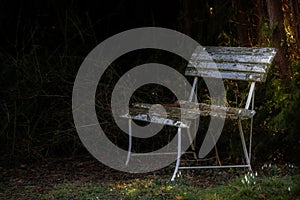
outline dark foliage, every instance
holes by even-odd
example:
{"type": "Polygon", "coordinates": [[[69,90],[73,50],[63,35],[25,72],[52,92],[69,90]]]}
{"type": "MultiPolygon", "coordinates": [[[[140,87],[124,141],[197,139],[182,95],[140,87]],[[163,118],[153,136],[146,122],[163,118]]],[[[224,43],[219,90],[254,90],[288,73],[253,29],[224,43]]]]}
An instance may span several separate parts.
{"type": "MultiPolygon", "coordinates": [[[[0,158],[2,162],[45,158],[50,155],[72,155],[86,152],[80,141],[73,124],[71,105],[72,87],[78,70],[85,56],[98,44],[112,35],[132,28],[152,26],[174,29],[189,35],[203,45],[244,46],[273,46],[272,34],[280,27],[275,24],[270,25],[265,1],[255,0],[240,5],[237,0],[213,1],[204,0],[198,1],[146,1],[89,1],[19,1],[15,2],[2,0],[0,11],[0,112],[0,158]]],[[[281,40],[282,44],[276,44],[288,51],[287,68],[282,77],[278,66],[274,66],[266,84],[258,86],[254,135],[254,158],[260,160],[278,159],[299,162],[299,156],[294,153],[299,151],[300,142],[299,125],[300,116],[298,111],[300,107],[299,78],[300,65],[297,33],[293,32],[293,24],[299,21],[299,16],[291,15],[300,9],[290,6],[300,6],[283,0],[280,5],[284,24],[280,26],[286,37],[281,40]]],[[[98,87],[96,109],[99,114],[99,121],[105,122],[103,128],[111,140],[123,148],[127,147],[126,136],[116,127],[112,118],[109,106],[111,91],[119,77],[134,66],[150,62],[163,63],[174,67],[182,73],[187,62],[166,52],[154,50],[132,52],[121,57],[110,66],[98,87]]],[[[164,103],[174,102],[176,98],[164,87],[144,86],[132,97],[137,100],[164,103]],[[148,92],[151,87],[152,92],[148,92]]],[[[237,131],[230,127],[225,130],[218,146],[223,149],[221,156],[230,160],[238,152],[230,147],[239,141],[237,131]]],[[[170,138],[170,134],[161,134],[161,140],[151,139],[140,141],[139,145],[147,144],[155,149],[165,144],[170,138]]],[[[228,92],[228,98],[235,99],[235,95],[228,92]]],[[[165,129],[165,133],[175,132],[171,129],[165,129]]],[[[228,102],[235,105],[234,100],[228,102]]],[[[204,90],[199,94],[205,94],[204,90]]]]}

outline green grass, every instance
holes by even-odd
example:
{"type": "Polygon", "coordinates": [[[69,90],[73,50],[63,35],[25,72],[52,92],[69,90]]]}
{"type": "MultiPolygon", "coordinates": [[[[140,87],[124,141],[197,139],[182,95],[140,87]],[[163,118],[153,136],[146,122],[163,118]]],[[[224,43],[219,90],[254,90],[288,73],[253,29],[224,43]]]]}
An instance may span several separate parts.
{"type": "Polygon", "coordinates": [[[277,176],[262,177],[250,176],[250,174],[246,174],[245,176],[235,179],[228,183],[213,187],[202,188],[191,184],[189,181],[184,178],[179,178],[173,182],[169,182],[166,178],[162,178],[158,176],[145,177],[144,179],[135,179],[124,181],[110,181],[99,183],[84,183],[78,182],[59,184],[50,189],[42,194],[35,193],[29,188],[25,188],[21,191],[15,192],[13,196],[15,199],[19,199],[22,193],[26,199],[110,199],[200,199],[219,200],[228,199],[232,200],[251,199],[300,199],[300,175],[286,176],[281,177],[277,176]]]}

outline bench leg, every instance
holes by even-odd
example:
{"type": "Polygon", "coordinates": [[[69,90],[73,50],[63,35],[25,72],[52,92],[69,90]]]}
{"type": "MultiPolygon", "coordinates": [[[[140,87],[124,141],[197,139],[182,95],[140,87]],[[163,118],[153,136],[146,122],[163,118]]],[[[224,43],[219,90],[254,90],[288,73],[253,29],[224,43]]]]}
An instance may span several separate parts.
{"type": "Polygon", "coordinates": [[[249,155],[247,149],[244,135],[242,126],[241,119],[238,120],[238,124],[241,140],[243,149],[245,158],[246,160],[246,162],[249,168],[250,171],[251,169],[251,165],[249,155]]]}
{"type": "Polygon", "coordinates": [[[129,130],[129,141],[128,152],[126,161],[125,165],[128,166],[130,160],[132,145],[132,125],[131,127],[132,123],[132,121],[130,118],[128,122],[129,130]]]}
{"type": "Polygon", "coordinates": [[[178,135],[177,133],[178,137],[178,142],[177,149],[178,147],[177,152],[177,159],[175,169],[173,175],[171,179],[171,181],[174,181],[176,177],[176,173],[177,174],[180,163],[181,151],[181,128],[178,128],[178,135]]]}
{"type": "Polygon", "coordinates": [[[195,144],[194,146],[193,138],[194,138],[196,137],[192,137],[190,130],[190,128],[187,128],[187,132],[189,139],[189,140],[191,144],[191,148],[193,152],[193,155],[196,161],[198,159],[196,153],[195,144]]]}
{"type": "MultiPolygon", "coordinates": [[[[252,143],[253,127],[253,115],[251,118],[250,125],[250,129],[249,144],[249,160],[251,160],[252,147],[252,143]]],[[[251,109],[254,110],[254,103],[255,95],[255,91],[253,91],[252,98],[252,102],[251,109]]]]}
{"type": "Polygon", "coordinates": [[[250,123],[250,128],[249,143],[249,149],[248,147],[249,151],[248,149],[249,157],[250,162],[251,160],[252,146],[252,140],[253,126],[253,118],[252,116],[250,123]]]}

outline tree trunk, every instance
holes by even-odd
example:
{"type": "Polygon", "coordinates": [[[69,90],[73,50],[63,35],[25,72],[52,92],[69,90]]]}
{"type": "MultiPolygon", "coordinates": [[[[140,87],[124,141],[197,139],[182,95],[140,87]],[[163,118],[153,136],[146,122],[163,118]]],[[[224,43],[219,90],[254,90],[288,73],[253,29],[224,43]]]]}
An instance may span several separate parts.
{"type": "Polygon", "coordinates": [[[252,40],[253,46],[258,45],[260,45],[264,43],[264,38],[262,32],[263,24],[265,20],[264,12],[265,8],[264,4],[264,0],[254,0],[254,8],[253,23],[253,36],[252,40]]]}
{"type": "Polygon", "coordinates": [[[236,22],[237,34],[240,47],[241,46],[251,46],[251,41],[250,41],[248,28],[250,27],[249,24],[247,13],[247,12],[249,1],[233,0],[232,1],[232,7],[235,9],[236,13],[236,22]]]}
{"type": "Polygon", "coordinates": [[[289,1],[289,5],[291,13],[291,26],[294,36],[296,40],[298,50],[300,47],[300,0],[287,0],[289,1]]]}
{"type": "Polygon", "coordinates": [[[276,56],[274,59],[275,65],[276,63],[279,67],[280,78],[282,79],[286,79],[288,74],[289,67],[288,66],[288,59],[286,47],[286,38],[283,21],[282,2],[281,0],[267,0],[267,5],[269,18],[269,22],[270,30],[272,31],[271,38],[271,42],[273,47],[277,48],[278,51],[276,56]]]}
{"type": "Polygon", "coordinates": [[[189,7],[190,1],[184,0],[183,1],[183,7],[184,23],[184,32],[186,35],[191,36],[191,26],[190,11],[190,5],[189,7]]]}

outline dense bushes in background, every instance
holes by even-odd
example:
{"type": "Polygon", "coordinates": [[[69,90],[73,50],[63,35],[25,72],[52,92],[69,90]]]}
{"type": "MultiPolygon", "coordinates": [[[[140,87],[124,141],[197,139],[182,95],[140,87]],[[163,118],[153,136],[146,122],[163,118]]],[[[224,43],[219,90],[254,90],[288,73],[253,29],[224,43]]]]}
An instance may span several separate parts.
{"type": "MultiPolygon", "coordinates": [[[[154,1],[149,9],[142,5],[139,11],[121,2],[116,5],[97,5],[104,13],[97,13],[93,6],[76,4],[50,3],[43,5],[31,2],[38,9],[30,14],[28,5],[18,4],[17,18],[12,17],[12,24],[6,24],[8,18],[0,18],[1,29],[9,28],[2,35],[3,45],[0,49],[0,146],[1,160],[36,159],[41,159],[51,155],[67,155],[74,154],[84,151],[72,121],[71,100],[73,83],[78,69],[84,58],[96,45],[108,37],[130,28],[145,26],[160,26],[174,29],[189,34],[203,45],[215,45],[234,46],[241,45],[237,24],[233,23],[237,20],[237,15],[229,0],[213,5],[204,0],[190,8],[190,15],[188,19],[182,1],[178,1],[171,6],[172,11],[169,18],[162,19],[163,14],[156,8],[158,4],[154,1]],[[187,18],[190,22],[190,30],[186,25],[187,18]]],[[[265,84],[258,85],[256,95],[256,112],[254,124],[254,158],[259,160],[282,159],[293,161],[299,161],[296,152],[300,150],[300,136],[299,132],[300,116],[299,112],[300,106],[300,66],[298,49],[295,43],[289,38],[284,42],[289,50],[289,63],[290,69],[288,79],[282,80],[279,76],[279,67],[274,65],[265,84]]],[[[111,140],[122,147],[126,146],[126,136],[115,126],[110,112],[109,103],[110,92],[119,77],[129,69],[134,66],[149,62],[155,62],[167,64],[183,72],[186,62],[180,58],[165,52],[148,50],[136,52],[124,56],[116,61],[106,73],[106,76],[98,86],[99,91],[96,96],[96,109],[104,129],[111,140]]],[[[152,92],[148,92],[150,87],[141,88],[135,98],[139,100],[169,102],[176,100],[164,87],[156,87],[152,92]]],[[[232,126],[224,130],[219,146],[231,152],[224,155],[228,157],[238,153],[230,147],[239,141],[238,132],[232,126]]],[[[258,46],[271,46],[272,30],[264,23],[260,23],[260,40],[255,40],[258,46]]],[[[149,144],[156,140],[152,139],[143,141],[149,144]]],[[[250,10],[246,15],[253,16],[250,10]]],[[[157,148],[162,144],[153,144],[157,148]]],[[[293,33],[287,29],[286,34],[293,33]]],[[[254,27],[248,26],[249,31],[254,27]]],[[[173,132],[167,128],[166,132],[173,132]]],[[[162,5],[167,7],[167,2],[162,5]]]]}

